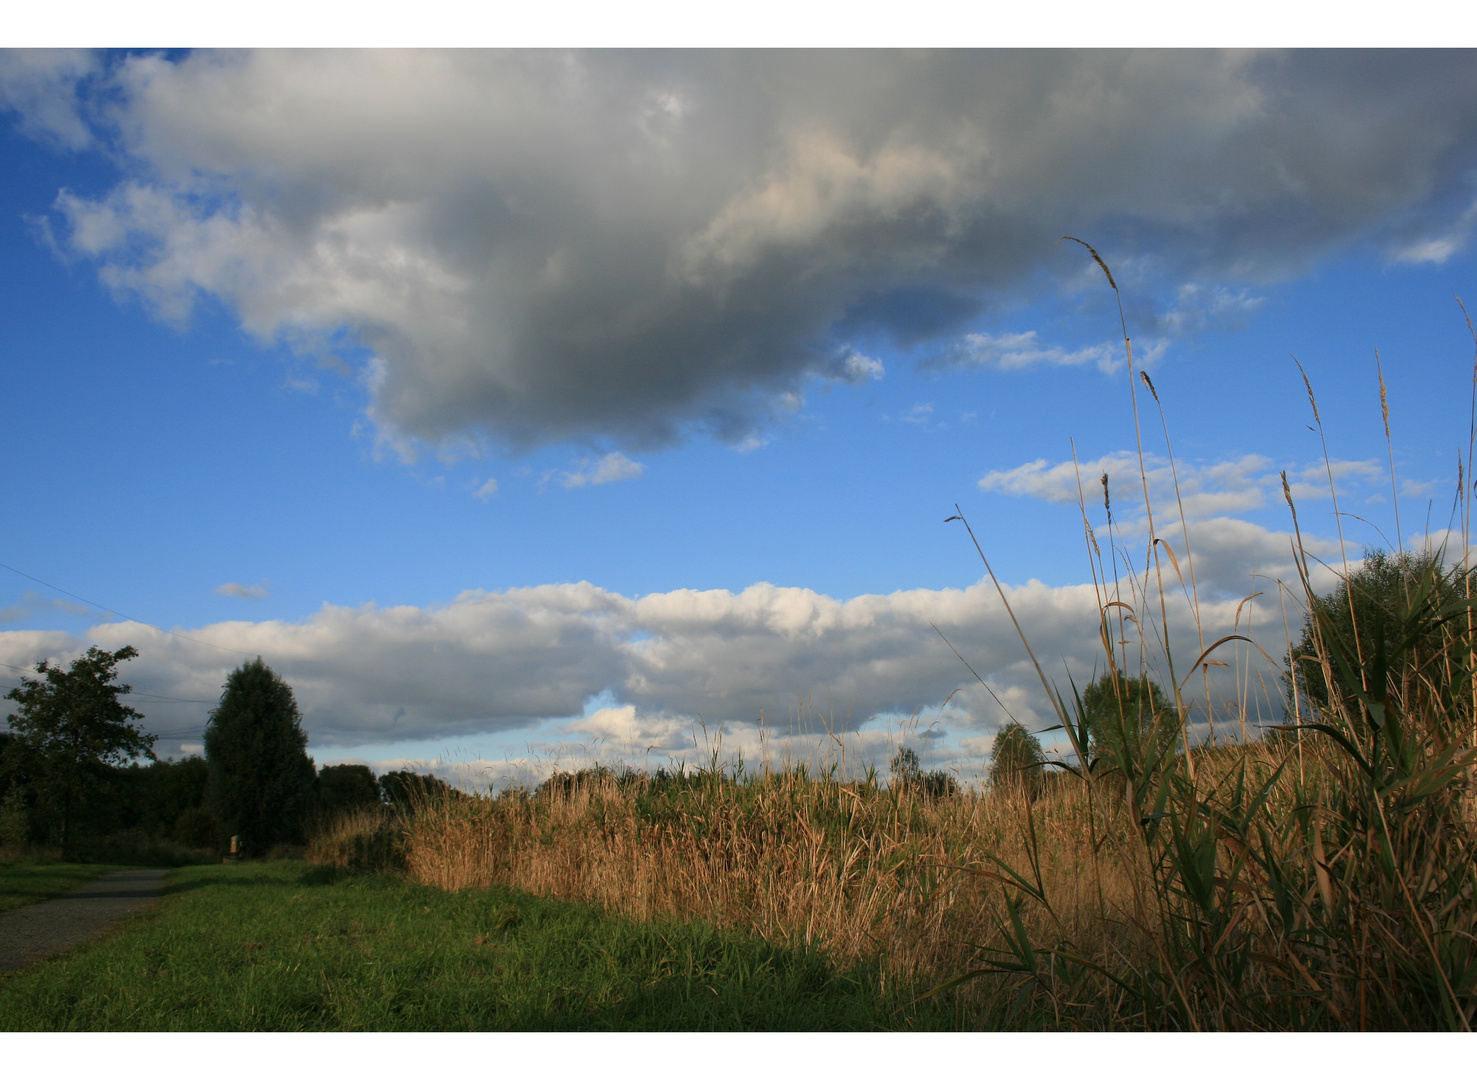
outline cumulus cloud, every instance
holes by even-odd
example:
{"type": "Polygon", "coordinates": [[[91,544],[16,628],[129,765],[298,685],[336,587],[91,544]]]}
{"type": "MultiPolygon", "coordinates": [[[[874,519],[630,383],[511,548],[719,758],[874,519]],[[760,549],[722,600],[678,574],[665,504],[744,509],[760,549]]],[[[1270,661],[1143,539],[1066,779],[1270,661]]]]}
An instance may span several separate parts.
{"type": "Polygon", "coordinates": [[[639,478],[644,474],[645,468],[643,464],[631,460],[618,451],[613,451],[598,459],[583,462],[575,470],[559,473],[557,479],[561,486],[568,488],[577,488],[589,485],[597,485],[639,478]]]}
{"type": "Polygon", "coordinates": [[[263,600],[269,595],[269,588],[264,584],[244,584],[229,582],[216,587],[215,592],[221,595],[250,600],[263,600]]]}
{"type": "MultiPolygon", "coordinates": [[[[1188,520],[1266,507],[1271,499],[1282,503],[1281,472],[1269,458],[1253,454],[1215,462],[1179,461],[1173,467],[1166,456],[1144,454],[1144,472],[1158,516],[1176,512],[1181,504],[1188,520]]],[[[1104,502],[1103,476],[1107,475],[1107,497],[1117,520],[1132,520],[1144,514],[1139,455],[1129,451],[1117,451],[1092,460],[1051,462],[1041,458],[1012,468],[987,472],[979,481],[979,489],[1070,504],[1082,500],[1090,508],[1102,507],[1104,502]]],[[[1375,461],[1338,460],[1286,469],[1291,493],[1298,504],[1330,498],[1329,472],[1337,489],[1361,493],[1365,484],[1379,481],[1385,473],[1375,461]]]]}
{"type": "MultiPolygon", "coordinates": [[[[584,583],[463,594],[444,606],[326,607],[307,620],[224,621],[176,634],[133,622],[103,623],[81,638],[30,631],[0,632],[0,662],[24,668],[46,657],[66,663],[92,642],[111,649],[133,644],[142,654],[124,671],[154,729],[195,744],[231,669],[259,654],[293,686],[316,751],[418,740],[453,740],[516,731],[564,755],[616,748],[624,758],[677,753],[706,733],[732,748],[757,747],[764,735],[788,740],[850,732],[878,746],[878,717],[895,726],[923,713],[935,736],[981,738],[1011,715],[1037,729],[1050,725],[1052,714],[999,596],[987,580],[961,589],[920,589],[840,600],[810,590],[760,583],[743,590],[679,590],[631,598],[584,583]],[[940,633],[989,681],[990,691],[973,681],[940,633]]],[[[1099,591],[1092,585],[1056,587],[1030,582],[1004,591],[1034,647],[1064,686],[1068,671],[1081,684],[1104,665],[1098,631],[1099,591]]],[[[1238,553],[1244,574],[1247,551],[1286,539],[1241,523],[1209,524],[1197,556],[1209,565],[1238,553]]],[[[1242,592],[1201,602],[1206,634],[1229,631],[1242,592]]],[[[1171,620],[1181,629],[1191,625],[1185,599],[1176,594],[1168,599],[1171,620]]],[[[1118,597],[1137,608],[1144,602],[1125,581],[1118,597]]]]}
{"type": "Polygon", "coordinates": [[[885,374],[885,367],[881,361],[861,353],[852,348],[848,347],[839,354],[835,363],[827,373],[835,380],[851,385],[857,386],[882,379],[885,374]]]}
{"type": "Polygon", "coordinates": [[[1473,202],[1456,220],[1444,224],[1434,235],[1430,234],[1418,237],[1396,247],[1393,253],[1393,261],[1408,263],[1428,263],[1441,264],[1468,246],[1474,229],[1477,225],[1477,200],[1473,202]]]}
{"type": "Polygon", "coordinates": [[[0,105],[17,114],[22,131],[73,151],[87,148],[94,141],[88,124],[81,114],[82,104],[78,95],[79,85],[96,71],[98,65],[94,57],[82,50],[0,50],[0,105]]]}
{"type": "Polygon", "coordinates": [[[1098,344],[1070,351],[1058,345],[1044,346],[1037,341],[1037,331],[1032,331],[1001,334],[975,333],[967,334],[942,355],[929,362],[927,366],[961,368],[978,367],[995,367],[1005,370],[1024,368],[1044,364],[1056,366],[1075,366],[1090,363],[1107,372],[1113,371],[1121,363],[1112,344],[1098,344]]]}
{"type": "MultiPolygon", "coordinates": [[[[1042,270],[1059,273],[1063,231],[1152,252],[1160,283],[1194,281],[1164,321],[1164,333],[1238,318],[1257,301],[1246,285],[1297,271],[1355,239],[1382,238],[1411,258],[1438,259],[1464,241],[1477,122],[1477,70],[1463,53],[1183,52],[351,52],[269,51],[125,56],[104,62],[60,54],[22,54],[0,69],[0,97],[27,129],[72,147],[99,140],[126,174],[110,192],[58,196],[51,229],[65,252],[92,261],[107,286],[179,321],[205,296],[224,302],[248,332],[327,358],[346,340],[362,345],[370,416],[393,445],[474,437],[513,447],[602,438],[628,449],[662,444],[695,429],[741,444],[817,378],[859,383],[881,375],[863,355],[844,352],[853,333],[944,347],[972,331],[971,320],[1042,270]]],[[[982,334],[966,352],[978,363],[1106,363],[1097,344],[1069,348],[982,334]]]]}

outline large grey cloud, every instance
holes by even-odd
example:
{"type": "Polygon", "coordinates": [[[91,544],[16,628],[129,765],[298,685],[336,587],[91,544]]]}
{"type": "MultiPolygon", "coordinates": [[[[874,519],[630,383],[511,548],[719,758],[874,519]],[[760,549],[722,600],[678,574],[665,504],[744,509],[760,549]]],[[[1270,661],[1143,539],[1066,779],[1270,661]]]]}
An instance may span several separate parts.
{"type": "MultiPolygon", "coordinates": [[[[1189,281],[1256,280],[1296,271],[1341,245],[1369,239],[1406,258],[1440,258],[1466,243],[1477,127],[1477,65],[1469,53],[799,52],[293,52],[132,56],[93,63],[25,54],[0,68],[0,90],[28,127],[73,148],[93,138],[117,158],[125,178],[104,196],[60,194],[53,229],[65,251],[94,260],[107,284],[179,319],[202,293],[223,299],[252,333],[323,354],[348,341],[363,344],[371,413],[390,440],[487,438],[514,447],[561,439],[658,444],[694,427],[737,440],[815,379],[851,380],[851,342],[874,332],[948,357],[986,305],[1046,268],[1082,265],[1053,252],[1059,233],[1085,233],[1134,256],[1122,269],[1170,287],[1189,281]]],[[[1155,333],[1186,322],[1176,307],[1155,333]]]]}

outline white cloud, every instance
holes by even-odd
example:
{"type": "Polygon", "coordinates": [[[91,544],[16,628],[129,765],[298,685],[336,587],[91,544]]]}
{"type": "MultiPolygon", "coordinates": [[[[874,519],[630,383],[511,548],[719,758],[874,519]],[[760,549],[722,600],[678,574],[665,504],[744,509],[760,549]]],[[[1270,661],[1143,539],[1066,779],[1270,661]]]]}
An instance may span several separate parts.
{"type": "Polygon", "coordinates": [[[491,478],[477,486],[473,493],[473,497],[485,502],[489,500],[499,489],[498,481],[494,478],[491,478]]]}
{"type": "Polygon", "coordinates": [[[1044,346],[1037,341],[1037,332],[1033,331],[995,335],[984,333],[967,334],[940,360],[941,364],[953,367],[976,367],[991,366],[1009,370],[1041,365],[1075,366],[1091,363],[1106,372],[1112,372],[1122,364],[1122,347],[1103,343],[1069,351],[1059,346],[1044,346]]]}
{"type": "Polygon", "coordinates": [[[881,380],[885,375],[885,368],[882,362],[848,347],[842,353],[830,373],[835,380],[854,386],[863,385],[869,382],[881,380]]]}
{"type": "Polygon", "coordinates": [[[1427,263],[1442,264],[1469,245],[1474,227],[1477,223],[1477,201],[1473,201],[1455,221],[1444,225],[1439,233],[1423,237],[1396,246],[1392,253],[1393,261],[1403,263],[1427,263]]]}
{"type": "Polygon", "coordinates": [[[1051,463],[1041,459],[1006,470],[992,470],[979,480],[980,489],[1058,502],[1077,503],[1080,497],[1093,512],[1104,505],[1103,474],[1108,476],[1108,497],[1116,519],[1131,520],[1143,515],[1143,479],[1147,477],[1150,493],[1160,516],[1176,512],[1176,473],[1180,500],[1189,519],[1262,507],[1272,486],[1279,483],[1276,474],[1266,472],[1271,460],[1258,455],[1246,455],[1238,459],[1209,463],[1179,461],[1173,470],[1167,458],[1145,454],[1142,476],[1138,455],[1128,451],[1118,451],[1097,459],[1051,463]]]}
{"type": "Polygon", "coordinates": [[[927,426],[932,419],[932,415],[934,411],[934,404],[930,403],[919,403],[914,405],[900,418],[903,422],[927,426]]]}
{"type": "Polygon", "coordinates": [[[21,597],[19,603],[0,608],[0,623],[15,622],[40,612],[51,611],[73,616],[89,614],[93,610],[85,605],[76,603],[60,598],[48,598],[33,590],[26,590],[21,597]]]}
{"type": "Polygon", "coordinates": [[[8,49],[0,53],[0,106],[13,110],[19,115],[22,130],[53,142],[66,149],[74,151],[86,148],[94,141],[89,126],[80,113],[81,107],[77,92],[79,82],[94,74],[98,67],[96,60],[85,51],[68,49],[30,50],[8,49]]]}
{"type": "Polygon", "coordinates": [[[216,587],[215,592],[221,595],[250,600],[259,600],[264,599],[270,594],[266,584],[244,584],[229,582],[216,587]]]}
{"type": "MultiPolygon", "coordinates": [[[[293,686],[316,750],[420,740],[454,740],[517,730],[552,752],[635,756],[686,752],[705,731],[733,748],[759,746],[761,726],[775,739],[803,739],[865,727],[867,740],[910,721],[957,738],[987,735],[1008,715],[939,638],[936,626],[987,680],[1010,713],[1036,729],[1052,722],[1035,673],[992,585],[986,581],[958,589],[920,589],[840,600],[805,589],[756,584],[739,592],[680,590],[631,599],[586,583],[463,594],[447,605],[420,607],[326,607],[305,621],[230,621],[172,634],[136,623],[101,623],[82,638],[29,631],[0,632],[0,662],[24,668],[45,657],[68,662],[90,641],[111,649],[130,643],[141,651],[125,672],[154,727],[193,743],[232,667],[259,654],[293,686]]],[[[1069,670],[1080,684],[1104,664],[1097,632],[1099,595],[1091,585],[1053,587],[1031,582],[1005,591],[1035,649],[1062,685],[1069,670]]],[[[1227,632],[1252,561],[1268,553],[1262,571],[1291,573],[1284,536],[1238,522],[1209,521],[1196,526],[1196,558],[1208,577],[1225,577],[1235,588],[1201,603],[1207,634],[1227,632]]],[[[1193,633],[1187,607],[1171,583],[1170,618],[1180,634],[1193,633]]],[[[1140,606],[1125,579],[1122,596],[1140,606]]]]}
{"type": "Polygon", "coordinates": [[[584,462],[573,471],[560,473],[557,480],[564,488],[575,488],[640,478],[644,474],[645,466],[628,458],[616,450],[596,460],[584,462]]]}
{"type": "Polygon", "coordinates": [[[1243,288],[1233,289],[1223,285],[1192,282],[1180,285],[1176,290],[1174,307],[1154,317],[1152,324],[1158,333],[1177,338],[1187,337],[1211,329],[1226,331],[1239,330],[1265,303],[1265,297],[1243,288]]]}
{"type": "MultiPolygon", "coordinates": [[[[1177,513],[1180,504],[1189,520],[1255,509],[1284,501],[1279,471],[1268,458],[1253,454],[1218,462],[1178,461],[1173,469],[1167,457],[1146,453],[1141,476],[1139,457],[1130,451],[1118,451],[1093,460],[1049,462],[1043,458],[1005,470],[992,470],[979,480],[980,489],[1062,503],[1078,503],[1079,495],[1093,513],[1103,506],[1104,494],[1101,477],[1108,474],[1108,493],[1115,520],[1134,521],[1144,514],[1143,482],[1146,477],[1158,518],[1177,513]]],[[[1337,491],[1360,494],[1366,485],[1379,483],[1386,474],[1375,461],[1338,460],[1287,469],[1290,490],[1297,505],[1329,499],[1328,475],[1331,471],[1337,491]]]]}
{"type": "MultiPolygon", "coordinates": [[[[1131,237],[1160,283],[1188,281],[1157,334],[1238,320],[1258,302],[1241,284],[1299,271],[1351,242],[1400,234],[1407,258],[1442,258],[1466,236],[1448,208],[1471,202],[1467,181],[1477,109],[1477,71],[1461,52],[1420,54],[1195,52],[845,53],[378,51],[133,54],[100,61],[68,54],[21,53],[0,64],[0,102],[19,114],[23,129],[73,148],[100,141],[124,177],[106,194],[61,193],[50,226],[64,252],[91,261],[107,286],[181,322],[202,296],[222,301],[249,333],[324,357],[346,338],[367,348],[368,414],[390,448],[471,438],[515,447],[601,437],[631,450],[670,441],[695,428],[738,444],[792,404],[811,379],[865,382],[881,374],[862,355],[836,362],[853,329],[932,347],[960,339],[980,313],[1043,271],[1062,272],[1053,241],[1066,223],[1109,244],[1131,237]]],[[[1055,347],[1021,334],[966,338],[965,360],[996,365],[1117,363],[1107,346],[1055,347]]]]}

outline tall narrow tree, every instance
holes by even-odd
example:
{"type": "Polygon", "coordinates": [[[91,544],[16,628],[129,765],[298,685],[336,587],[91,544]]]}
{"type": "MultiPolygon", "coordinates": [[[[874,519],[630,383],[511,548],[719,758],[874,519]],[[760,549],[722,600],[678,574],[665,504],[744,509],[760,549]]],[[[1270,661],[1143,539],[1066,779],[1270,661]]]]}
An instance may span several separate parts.
{"type": "Polygon", "coordinates": [[[230,834],[239,835],[247,852],[259,853],[275,845],[301,842],[304,823],[313,803],[315,768],[306,752],[307,736],[301,725],[301,716],[290,687],[259,658],[232,671],[206,729],[205,750],[208,769],[207,803],[230,834]]]}

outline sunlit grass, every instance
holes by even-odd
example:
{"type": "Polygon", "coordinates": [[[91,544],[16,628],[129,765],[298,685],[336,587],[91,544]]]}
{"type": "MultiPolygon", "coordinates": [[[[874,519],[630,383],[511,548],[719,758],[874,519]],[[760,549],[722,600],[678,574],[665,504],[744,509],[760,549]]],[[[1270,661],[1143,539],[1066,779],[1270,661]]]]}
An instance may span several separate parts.
{"type": "Polygon", "coordinates": [[[347,875],[295,861],[178,869],[170,877],[161,908],[106,940],[0,980],[0,1016],[6,1029],[66,1031],[163,1030],[342,1031],[365,1030],[856,1030],[953,1024],[947,1008],[925,1005],[894,1014],[906,1001],[884,993],[873,969],[839,969],[815,951],[778,948],[695,923],[632,922],[506,889],[449,893],[380,874],[347,875]]]}

